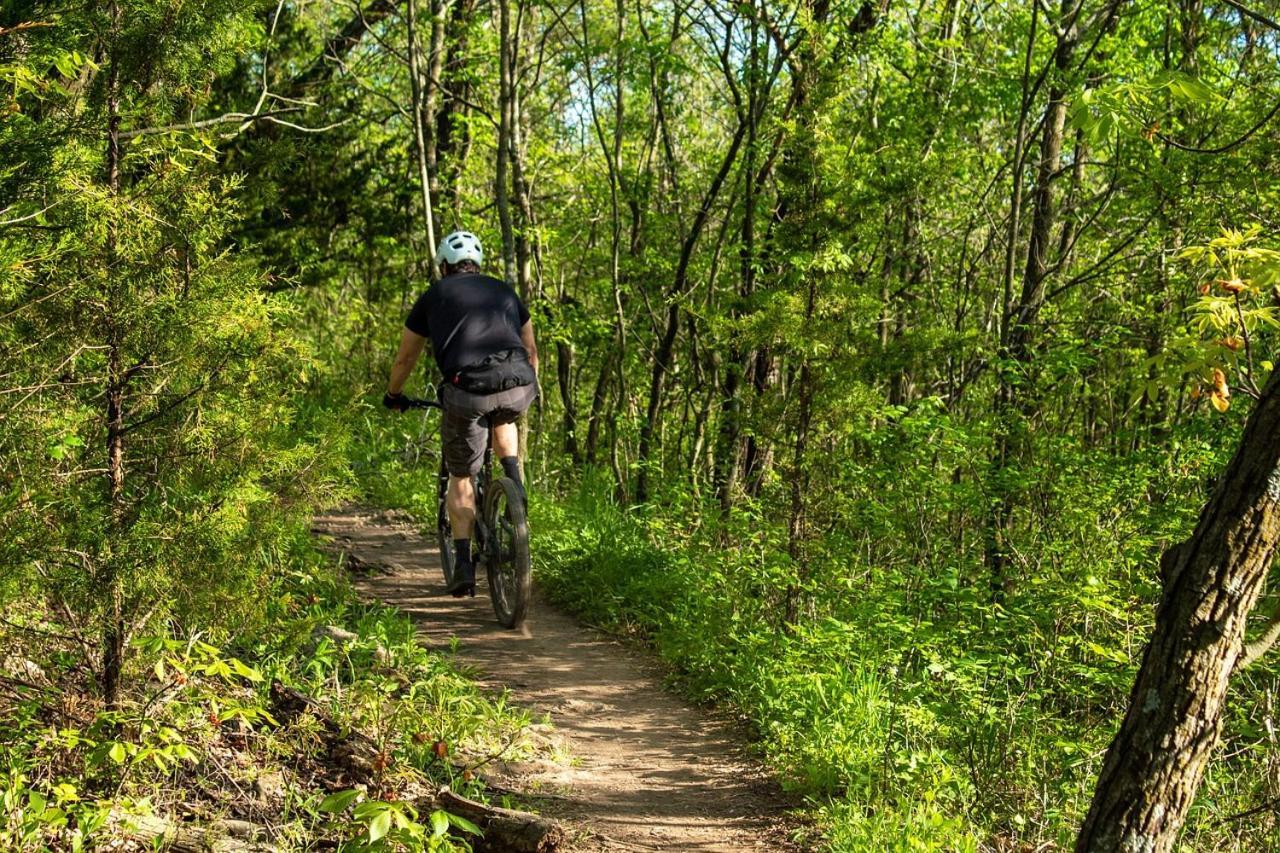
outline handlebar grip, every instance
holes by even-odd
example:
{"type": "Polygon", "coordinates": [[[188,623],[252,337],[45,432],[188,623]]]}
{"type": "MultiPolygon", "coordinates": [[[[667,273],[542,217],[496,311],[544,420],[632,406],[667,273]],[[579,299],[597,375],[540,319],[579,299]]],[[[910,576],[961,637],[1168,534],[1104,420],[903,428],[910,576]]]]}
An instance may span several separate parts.
{"type": "Polygon", "coordinates": [[[403,402],[406,408],[413,409],[442,409],[442,405],[438,401],[426,399],[405,398],[403,402]]]}

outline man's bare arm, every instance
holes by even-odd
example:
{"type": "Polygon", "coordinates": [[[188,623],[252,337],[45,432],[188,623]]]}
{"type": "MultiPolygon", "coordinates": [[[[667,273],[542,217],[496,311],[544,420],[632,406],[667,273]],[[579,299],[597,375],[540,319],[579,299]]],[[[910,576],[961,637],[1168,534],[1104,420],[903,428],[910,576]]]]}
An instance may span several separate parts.
{"type": "Polygon", "coordinates": [[[413,332],[406,328],[403,332],[398,352],[392,368],[388,385],[388,393],[394,396],[401,392],[425,347],[426,338],[413,332]]]}
{"type": "Polygon", "coordinates": [[[529,361],[536,373],[538,370],[538,355],[535,337],[531,321],[527,321],[521,329],[520,334],[522,343],[528,354],[529,361]]]}

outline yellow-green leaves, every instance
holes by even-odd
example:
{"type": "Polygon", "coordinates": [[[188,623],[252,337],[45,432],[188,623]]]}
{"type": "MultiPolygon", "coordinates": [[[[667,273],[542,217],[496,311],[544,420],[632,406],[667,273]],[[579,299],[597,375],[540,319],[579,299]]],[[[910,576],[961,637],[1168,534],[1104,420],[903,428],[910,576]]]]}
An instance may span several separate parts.
{"type": "Polygon", "coordinates": [[[1206,242],[1183,249],[1178,256],[1190,265],[1197,297],[1189,308],[1189,325],[1192,336],[1183,370],[1197,378],[1192,399],[1206,398],[1216,411],[1223,413],[1230,409],[1232,385],[1254,397],[1271,369],[1270,361],[1255,360],[1255,342],[1263,331],[1280,329],[1280,318],[1274,305],[1275,285],[1280,278],[1280,251],[1262,246],[1262,228],[1255,224],[1242,229],[1223,228],[1218,236],[1206,242]]]}

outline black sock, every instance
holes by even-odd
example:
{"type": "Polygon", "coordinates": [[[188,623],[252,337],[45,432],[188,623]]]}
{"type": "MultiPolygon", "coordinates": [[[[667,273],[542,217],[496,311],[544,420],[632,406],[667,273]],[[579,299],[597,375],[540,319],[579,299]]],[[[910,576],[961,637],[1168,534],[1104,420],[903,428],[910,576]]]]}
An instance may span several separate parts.
{"type": "Polygon", "coordinates": [[[475,572],[472,562],[471,544],[469,538],[453,540],[455,557],[454,576],[449,588],[453,597],[458,598],[468,595],[475,596],[475,572]]]}
{"type": "Polygon", "coordinates": [[[518,486],[523,488],[520,472],[519,460],[517,456],[508,456],[501,459],[500,463],[506,476],[510,479],[518,486]]]}

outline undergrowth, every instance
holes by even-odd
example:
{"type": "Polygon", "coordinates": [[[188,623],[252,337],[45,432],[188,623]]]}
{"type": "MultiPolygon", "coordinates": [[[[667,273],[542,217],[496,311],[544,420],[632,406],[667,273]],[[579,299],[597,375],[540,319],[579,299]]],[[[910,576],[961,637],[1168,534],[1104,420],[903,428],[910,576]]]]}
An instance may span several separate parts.
{"type": "MultiPolygon", "coordinates": [[[[1189,439],[1172,459],[1136,453],[1123,464],[1096,465],[1070,447],[1055,448],[1034,498],[1053,502],[1037,509],[1046,522],[1026,525],[1017,544],[1037,564],[1002,603],[993,603],[981,564],[980,543],[963,538],[963,515],[980,511],[980,500],[940,472],[961,463],[975,440],[934,425],[903,423],[872,438],[868,464],[849,464],[842,506],[824,508],[823,535],[805,543],[804,569],[788,556],[785,519],[765,517],[748,505],[727,519],[678,488],[647,507],[621,508],[607,476],[589,476],[560,496],[535,498],[531,513],[536,577],[552,598],[601,628],[644,639],[668,662],[675,682],[692,697],[732,707],[755,727],[759,748],[786,786],[812,804],[821,844],[833,850],[982,850],[1071,848],[1105,749],[1124,708],[1157,596],[1156,562],[1161,545],[1188,533],[1213,456],[1210,444],[1189,439]],[[799,601],[797,620],[787,624],[785,593],[790,586],[799,601]],[[928,452],[934,466],[893,464],[928,452]]],[[[1280,794],[1270,700],[1276,689],[1275,671],[1262,669],[1238,680],[1221,748],[1183,835],[1180,849],[1275,849],[1280,837],[1273,815],[1254,808],[1280,794]]]]}
{"type": "Polygon", "coordinates": [[[33,600],[9,606],[0,623],[0,726],[7,735],[0,744],[0,850],[88,850],[108,840],[126,841],[161,816],[175,825],[188,821],[214,826],[219,819],[242,819],[263,830],[273,850],[311,849],[319,843],[345,850],[463,850],[476,828],[429,805],[439,785],[483,799],[482,766],[494,757],[517,758],[533,749],[525,734],[532,722],[526,713],[480,692],[474,683],[416,642],[412,622],[395,609],[358,602],[337,557],[319,553],[301,530],[280,558],[281,570],[264,595],[263,618],[240,635],[191,632],[172,622],[164,634],[135,638],[128,693],[116,710],[98,703],[76,633],[33,600]],[[371,761],[336,761],[322,734],[326,715],[344,732],[362,732],[376,747],[371,761]],[[319,712],[282,718],[272,692],[294,689],[314,699],[319,712]]]}

